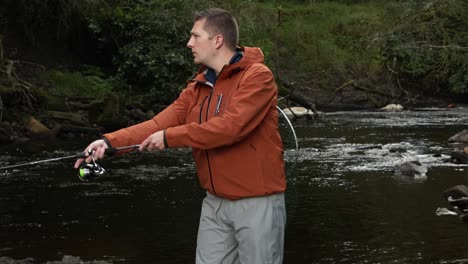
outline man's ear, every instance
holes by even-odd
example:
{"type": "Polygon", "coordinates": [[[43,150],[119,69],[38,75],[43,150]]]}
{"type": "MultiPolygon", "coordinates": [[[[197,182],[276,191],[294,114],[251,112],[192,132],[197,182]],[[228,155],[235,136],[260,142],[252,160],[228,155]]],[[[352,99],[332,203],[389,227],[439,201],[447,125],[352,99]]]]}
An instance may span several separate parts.
{"type": "Polygon", "coordinates": [[[215,41],[215,46],[218,50],[224,43],[224,37],[221,35],[217,35],[214,37],[215,41]]]}

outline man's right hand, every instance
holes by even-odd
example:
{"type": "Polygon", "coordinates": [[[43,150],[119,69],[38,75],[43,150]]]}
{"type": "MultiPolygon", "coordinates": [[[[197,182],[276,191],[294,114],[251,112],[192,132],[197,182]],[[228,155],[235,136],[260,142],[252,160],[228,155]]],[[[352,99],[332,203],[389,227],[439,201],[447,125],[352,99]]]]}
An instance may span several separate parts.
{"type": "Polygon", "coordinates": [[[104,158],[106,149],[110,148],[109,147],[106,142],[102,139],[98,139],[100,140],[96,140],[86,147],[84,151],[87,157],[86,159],[82,158],[77,160],[74,166],[75,168],[79,168],[82,162],[84,161],[89,164],[92,160],[93,156],[95,160],[96,160],[104,158]],[[91,158],[89,154],[90,152],[92,156],[91,158]]]}

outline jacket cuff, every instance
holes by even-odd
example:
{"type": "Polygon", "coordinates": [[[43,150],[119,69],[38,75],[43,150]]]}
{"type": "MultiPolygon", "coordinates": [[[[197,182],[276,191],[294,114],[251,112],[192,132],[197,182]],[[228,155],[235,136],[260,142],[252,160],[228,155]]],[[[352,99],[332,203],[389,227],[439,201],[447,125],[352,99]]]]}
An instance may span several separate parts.
{"type": "Polygon", "coordinates": [[[106,153],[108,156],[112,156],[114,155],[116,151],[115,150],[112,146],[109,140],[104,136],[103,135],[102,140],[107,144],[108,148],[106,151],[106,153]]]}
{"type": "Polygon", "coordinates": [[[107,144],[108,148],[113,148],[109,140],[104,136],[102,138],[105,143],[107,144]]]}
{"type": "Polygon", "coordinates": [[[165,150],[167,147],[168,149],[168,146],[166,136],[166,130],[163,130],[163,141],[165,150]]]}

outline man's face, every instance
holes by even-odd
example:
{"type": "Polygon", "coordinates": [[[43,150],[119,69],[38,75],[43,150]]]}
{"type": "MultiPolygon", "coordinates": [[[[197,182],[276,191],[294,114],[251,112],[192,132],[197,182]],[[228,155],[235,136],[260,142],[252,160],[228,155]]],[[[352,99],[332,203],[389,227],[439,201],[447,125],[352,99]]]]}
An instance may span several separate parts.
{"type": "Polygon", "coordinates": [[[213,37],[212,39],[208,32],[203,29],[206,19],[202,19],[195,22],[191,31],[191,36],[186,46],[191,49],[194,57],[194,62],[197,64],[201,64],[209,67],[209,63],[213,56],[213,53],[216,49],[216,45],[215,47],[216,42],[213,37]]]}

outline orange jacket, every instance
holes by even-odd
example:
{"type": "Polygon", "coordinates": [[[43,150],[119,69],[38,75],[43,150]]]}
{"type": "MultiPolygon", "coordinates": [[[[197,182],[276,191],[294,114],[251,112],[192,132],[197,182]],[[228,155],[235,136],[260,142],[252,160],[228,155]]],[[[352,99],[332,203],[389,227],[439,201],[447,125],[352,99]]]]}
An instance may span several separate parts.
{"type": "Polygon", "coordinates": [[[244,47],[242,59],[238,62],[225,66],[219,74],[214,86],[205,79],[202,69],[181,93],[176,101],[160,113],[148,121],[104,135],[114,147],[118,147],[140,143],[154,132],[165,129],[165,138],[168,147],[191,147],[196,165],[200,185],[212,194],[232,200],[247,197],[261,196],[284,192],[286,187],[283,154],[283,146],[278,128],[277,90],[272,72],[263,64],[264,57],[260,49],[244,47]]]}

